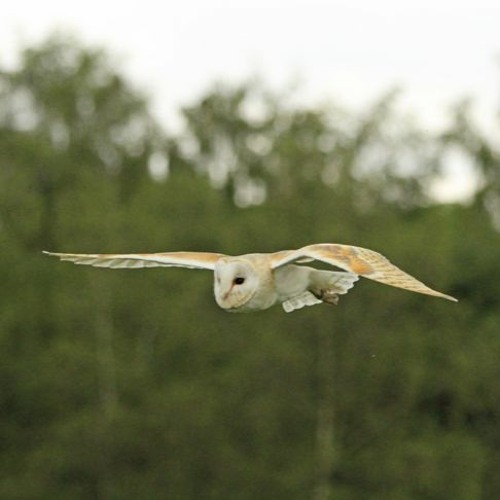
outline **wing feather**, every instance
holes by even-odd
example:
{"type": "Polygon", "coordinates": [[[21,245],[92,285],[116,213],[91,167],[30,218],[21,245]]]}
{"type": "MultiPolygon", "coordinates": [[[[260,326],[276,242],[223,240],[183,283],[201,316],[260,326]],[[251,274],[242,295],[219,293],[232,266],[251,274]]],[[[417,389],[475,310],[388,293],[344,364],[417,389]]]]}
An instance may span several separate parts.
{"type": "Polygon", "coordinates": [[[88,254],[56,253],[43,251],[44,254],[57,257],[63,261],[69,261],[76,264],[87,265],[106,268],[125,268],[130,269],[156,267],[181,267],[195,269],[204,269],[213,270],[217,261],[224,256],[224,254],[200,252],[178,252],[162,253],[140,254],[88,254]]]}
{"type": "Polygon", "coordinates": [[[314,244],[295,250],[278,252],[270,256],[271,266],[274,269],[293,262],[299,262],[305,258],[311,258],[340,268],[372,280],[396,287],[419,293],[440,297],[457,302],[455,298],[432,289],[412,276],[400,269],[379,253],[368,249],[353,246],[336,244],[314,244]]]}

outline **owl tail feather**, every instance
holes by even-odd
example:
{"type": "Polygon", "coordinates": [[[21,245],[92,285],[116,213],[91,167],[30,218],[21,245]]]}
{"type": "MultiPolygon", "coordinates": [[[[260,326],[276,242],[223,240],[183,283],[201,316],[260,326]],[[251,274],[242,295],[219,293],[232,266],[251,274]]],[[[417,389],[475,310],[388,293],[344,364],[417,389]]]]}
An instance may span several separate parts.
{"type": "Polygon", "coordinates": [[[290,298],[283,302],[282,306],[285,312],[291,312],[302,308],[306,306],[310,306],[318,304],[322,302],[322,300],[318,298],[312,293],[306,290],[305,292],[290,298]]]}

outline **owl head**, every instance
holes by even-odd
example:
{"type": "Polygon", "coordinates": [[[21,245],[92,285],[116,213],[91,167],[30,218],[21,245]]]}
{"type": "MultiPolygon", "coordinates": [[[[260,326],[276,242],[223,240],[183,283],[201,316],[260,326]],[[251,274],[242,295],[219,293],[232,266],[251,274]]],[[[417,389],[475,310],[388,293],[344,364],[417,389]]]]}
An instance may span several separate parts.
{"type": "Polygon", "coordinates": [[[254,296],[259,287],[259,276],[255,269],[247,261],[236,259],[223,258],[216,263],[214,271],[214,292],[217,304],[223,309],[234,311],[244,309],[254,296]]]}

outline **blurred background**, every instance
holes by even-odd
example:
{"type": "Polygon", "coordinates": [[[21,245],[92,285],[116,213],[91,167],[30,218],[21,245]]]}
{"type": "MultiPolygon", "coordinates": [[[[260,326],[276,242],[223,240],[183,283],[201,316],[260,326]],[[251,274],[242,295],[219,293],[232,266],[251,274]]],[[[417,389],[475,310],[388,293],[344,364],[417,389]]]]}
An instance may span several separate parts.
{"type": "Polygon", "coordinates": [[[21,0],[2,7],[0,23],[0,498],[11,499],[500,499],[500,350],[499,313],[500,147],[498,113],[499,6],[480,2],[429,3],[303,2],[163,2],[84,3],[21,0]],[[320,306],[286,314],[279,307],[250,315],[230,315],[215,306],[210,272],[173,269],[111,271],[73,266],[43,257],[41,251],[95,252],[214,251],[232,254],[295,248],[314,242],[346,243],[376,249],[429,285],[459,298],[458,305],[362,281],[336,307],[320,306]]]}

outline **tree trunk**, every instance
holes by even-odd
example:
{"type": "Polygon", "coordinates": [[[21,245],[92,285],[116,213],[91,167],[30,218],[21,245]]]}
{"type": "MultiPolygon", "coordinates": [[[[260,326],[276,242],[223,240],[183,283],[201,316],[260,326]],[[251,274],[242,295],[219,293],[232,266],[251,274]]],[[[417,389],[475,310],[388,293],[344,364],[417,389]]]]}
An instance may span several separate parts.
{"type": "Polygon", "coordinates": [[[338,454],[335,446],[334,425],[335,421],[334,402],[334,387],[333,383],[334,373],[334,356],[333,339],[330,331],[320,331],[318,333],[318,356],[317,360],[319,397],[316,432],[316,481],[313,498],[315,500],[333,500],[333,486],[332,481],[335,464],[338,454]]]}

